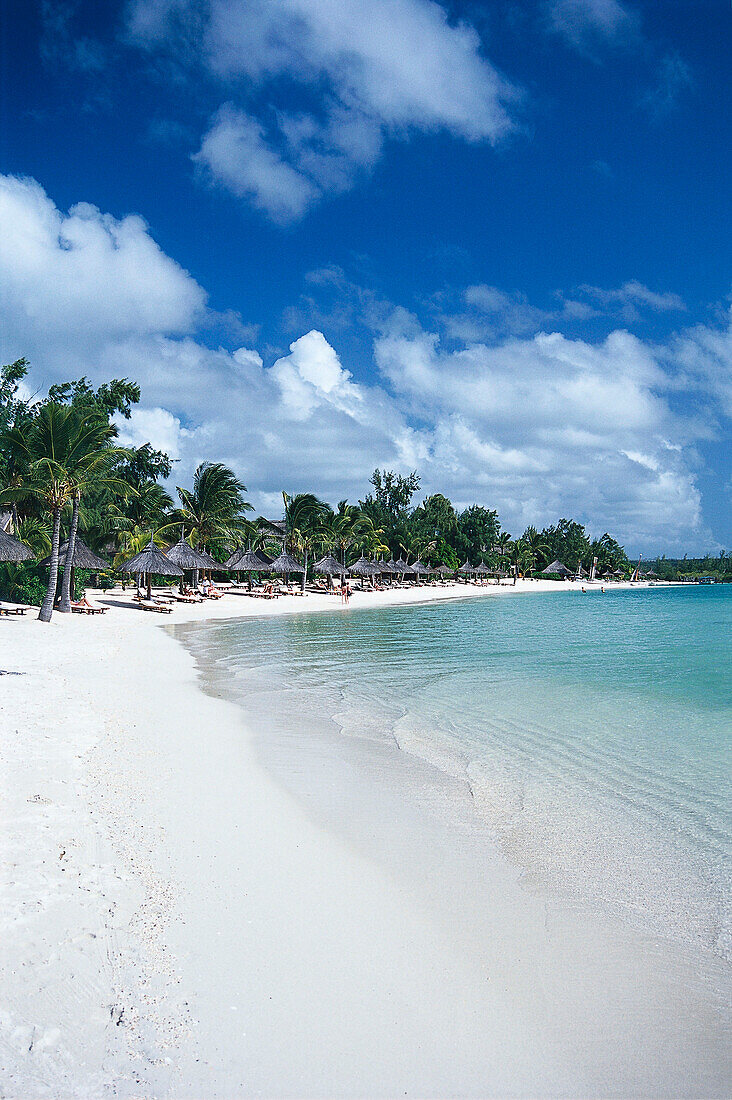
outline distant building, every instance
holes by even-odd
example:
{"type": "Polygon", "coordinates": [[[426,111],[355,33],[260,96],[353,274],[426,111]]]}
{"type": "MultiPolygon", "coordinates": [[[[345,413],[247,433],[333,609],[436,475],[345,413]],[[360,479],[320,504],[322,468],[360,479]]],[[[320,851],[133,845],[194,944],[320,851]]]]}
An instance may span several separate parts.
{"type": "Polygon", "coordinates": [[[286,524],[284,520],[266,520],[260,525],[260,529],[264,531],[272,537],[284,541],[287,533],[286,524]]]}

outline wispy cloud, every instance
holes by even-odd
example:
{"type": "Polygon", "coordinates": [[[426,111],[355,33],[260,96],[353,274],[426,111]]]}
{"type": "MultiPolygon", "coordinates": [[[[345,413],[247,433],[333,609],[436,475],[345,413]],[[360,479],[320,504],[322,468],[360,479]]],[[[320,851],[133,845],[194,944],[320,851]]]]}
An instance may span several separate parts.
{"type": "Polygon", "coordinates": [[[298,220],[316,201],[348,189],[378,162],[385,140],[405,140],[411,133],[443,130],[469,142],[496,142],[512,129],[517,92],[484,57],[476,30],[464,22],[451,23],[443,6],[430,0],[360,0],[359,4],[321,0],[212,0],[205,10],[193,0],[136,0],[129,12],[129,39],[150,51],[177,51],[184,63],[215,78],[227,90],[229,103],[218,112],[203,140],[197,158],[221,184],[280,221],[298,220]],[[308,110],[292,111],[292,88],[307,92],[308,110]],[[266,90],[267,113],[252,111],[253,93],[266,90]]]}
{"type": "Polygon", "coordinates": [[[45,61],[61,62],[69,68],[85,73],[96,74],[103,70],[107,61],[105,50],[99,41],[81,33],[74,26],[79,6],[79,0],[42,0],[40,9],[42,30],[40,40],[40,54],[45,61]]]}
{"type": "Polygon", "coordinates": [[[686,311],[686,305],[678,294],[671,292],[661,292],[653,291],[637,280],[632,280],[615,289],[608,289],[586,285],[579,288],[580,292],[606,307],[618,306],[631,309],[640,305],[655,311],[686,311]]]}
{"type": "Polygon", "coordinates": [[[662,58],[657,68],[656,83],[642,96],[641,103],[656,119],[663,118],[672,112],[677,105],[680,98],[692,88],[694,83],[691,69],[678,52],[673,51],[662,58]]]}
{"type": "Polygon", "coordinates": [[[603,51],[609,48],[622,48],[638,44],[640,37],[640,17],[634,9],[618,0],[548,0],[545,8],[549,29],[564,40],[567,45],[589,59],[599,61],[603,51]]]}

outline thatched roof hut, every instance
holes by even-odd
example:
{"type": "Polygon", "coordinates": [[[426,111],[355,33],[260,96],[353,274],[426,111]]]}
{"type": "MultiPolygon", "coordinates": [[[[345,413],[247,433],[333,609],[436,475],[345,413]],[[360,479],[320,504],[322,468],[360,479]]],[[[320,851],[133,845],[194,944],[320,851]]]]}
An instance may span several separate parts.
{"type": "Polygon", "coordinates": [[[304,566],[298,562],[288,552],[284,551],[266,566],[266,571],[284,574],[295,573],[305,574],[305,570],[304,566]]]}
{"type": "Polygon", "coordinates": [[[482,560],[474,569],[474,573],[481,575],[488,575],[491,571],[490,567],[482,560]]]}
{"type": "MultiPolygon", "coordinates": [[[[84,569],[96,572],[109,569],[110,565],[106,560],[94,554],[78,535],[76,537],[72,564],[74,568],[84,569]]],[[[59,566],[64,567],[68,548],[68,539],[61,544],[59,551],[59,566]]],[[[44,566],[50,566],[51,559],[49,554],[40,564],[44,566]]]]}
{"type": "Polygon", "coordinates": [[[230,555],[228,559],[224,562],[222,568],[229,570],[233,568],[239,557],[245,552],[245,548],[242,546],[237,546],[230,555]]]}
{"type": "Polygon", "coordinates": [[[0,531],[0,561],[16,563],[33,559],[34,555],[27,545],[4,531],[0,531]]]}
{"type": "Polygon", "coordinates": [[[394,572],[403,574],[408,568],[407,562],[402,558],[398,558],[394,563],[394,572]]]}
{"type": "Polygon", "coordinates": [[[573,576],[572,572],[561,562],[559,560],[555,560],[543,570],[541,572],[542,575],[557,574],[563,577],[573,576]]]}
{"type": "Polygon", "coordinates": [[[465,575],[469,575],[475,572],[474,568],[467,559],[466,562],[457,570],[458,574],[465,575]]]}
{"type": "Polygon", "coordinates": [[[380,570],[363,556],[352,565],[348,567],[348,571],[351,575],[360,576],[373,576],[380,570]]]}
{"type": "Polygon", "coordinates": [[[208,555],[204,555],[190,546],[188,542],[183,537],[166,552],[166,557],[183,571],[190,571],[210,568],[208,555]]]}
{"type": "Polygon", "coordinates": [[[183,570],[169,559],[163,550],[155,546],[152,538],[147,547],[142,551],[118,567],[118,571],[133,574],[154,574],[166,576],[182,576],[183,570]]]}
{"type": "Polygon", "coordinates": [[[321,575],[332,576],[337,576],[345,573],[346,569],[333,555],[328,554],[313,565],[313,571],[321,575]]]}
{"type": "Polygon", "coordinates": [[[445,576],[446,575],[452,575],[455,571],[453,568],[445,564],[439,564],[434,571],[438,574],[445,576]]]}
{"type": "Polygon", "coordinates": [[[229,568],[236,572],[261,572],[266,571],[270,563],[269,559],[265,560],[259,553],[249,549],[243,551],[239,551],[233,564],[229,568]]]}

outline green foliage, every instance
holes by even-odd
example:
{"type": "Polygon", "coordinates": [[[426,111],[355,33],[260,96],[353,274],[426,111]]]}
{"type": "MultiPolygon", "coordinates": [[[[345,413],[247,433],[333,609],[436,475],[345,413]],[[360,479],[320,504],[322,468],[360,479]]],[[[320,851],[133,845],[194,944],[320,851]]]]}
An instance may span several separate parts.
{"type": "Polygon", "coordinates": [[[455,547],[462,561],[468,560],[475,565],[482,559],[495,561],[497,556],[494,552],[494,547],[498,544],[500,536],[500,524],[496,511],[477,505],[471,505],[458,516],[458,536],[455,547]]]}
{"type": "Polygon", "coordinates": [[[367,495],[364,501],[359,503],[362,511],[371,518],[376,525],[386,527],[394,524],[409,511],[412,499],[420,486],[420,479],[415,471],[404,477],[391,471],[382,471],[377,468],[369,479],[375,493],[367,495]]]}
{"type": "Polygon", "coordinates": [[[189,535],[193,545],[207,549],[217,546],[229,546],[237,544],[241,539],[244,528],[244,514],[252,509],[243,496],[246,488],[226,465],[206,462],[199,465],[195,473],[192,490],[176,487],[182,506],[172,517],[171,527],[181,524],[189,535]]]}
{"type": "Polygon", "coordinates": [[[86,377],[77,380],[49,387],[47,401],[56,404],[65,404],[87,413],[94,413],[107,422],[116,414],[121,414],[125,419],[129,419],[132,405],[140,401],[140,386],[126,379],[114,379],[108,383],[104,384],[95,391],[86,377]]]}
{"type": "Polygon", "coordinates": [[[723,550],[717,554],[708,553],[704,556],[695,558],[669,559],[664,556],[641,564],[641,571],[654,571],[661,580],[685,581],[695,581],[703,577],[710,577],[716,582],[732,583],[732,555],[723,550]]]}
{"type": "Polygon", "coordinates": [[[37,606],[41,604],[45,594],[47,583],[47,570],[30,563],[8,564],[0,565],[0,599],[37,606]]]}
{"type": "MultiPolygon", "coordinates": [[[[66,537],[72,514],[78,514],[79,532],[94,551],[118,563],[144,548],[152,534],[159,546],[177,540],[181,527],[189,541],[223,562],[235,546],[248,545],[275,555],[282,549],[282,526],[249,520],[244,484],[223,463],[203,462],[196,470],[191,488],[178,487],[179,508],[161,483],[169,478],[174,465],[168,455],[149,444],[127,449],[116,448],[115,417],[128,418],[140,397],[139,385],[127,379],[113,379],[95,389],[86,377],[53,386],[44,399],[23,400],[21,385],[29,372],[26,359],[0,368],[0,507],[12,507],[15,531],[40,559],[49,553],[52,539],[66,537]]],[[[289,551],[310,563],[329,551],[347,566],[362,554],[372,558],[401,557],[456,569],[465,559],[497,569],[535,575],[557,558],[573,571],[579,564],[589,573],[595,558],[600,573],[619,570],[628,577],[633,567],[619,543],[608,533],[593,539],[581,523],[565,517],[540,531],[531,526],[515,539],[503,530],[496,510],[475,503],[459,512],[447,497],[437,492],[414,504],[421,482],[416,470],[406,475],[376,468],[369,481],[371,491],[356,505],[342,499],[335,509],[310,493],[283,494],[284,537],[289,551]]],[[[732,578],[730,559],[724,552],[695,559],[661,559],[643,564],[664,579],[732,578]]],[[[7,597],[37,602],[49,573],[32,564],[0,566],[0,590],[7,597]]]]}

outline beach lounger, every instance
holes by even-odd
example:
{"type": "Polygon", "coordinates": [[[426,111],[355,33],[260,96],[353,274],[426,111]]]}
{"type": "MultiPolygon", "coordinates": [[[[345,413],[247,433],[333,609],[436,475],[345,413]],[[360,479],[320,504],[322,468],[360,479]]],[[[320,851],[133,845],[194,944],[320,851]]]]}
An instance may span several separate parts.
{"type": "Polygon", "coordinates": [[[29,608],[25,605],[16,604],[4,601],[0,601],[0,615],[4,615],[8,616],[13,615],[24,615],[29,608]]]}
{"type": "Polygon", "coordinates": [[[84,595],[81,600],[75,601],[71,601],[72,612],[82,614],[87,614],[92,615],[105,613],[108,609],[97,604],[84,595]]]}
{"type": "Polygon", "coordinates": [[[169,605],[158,603],[153,600],[141,599],[139,602],[139,607],[146,611],[170,614],[173,611],[169,605]]]}

